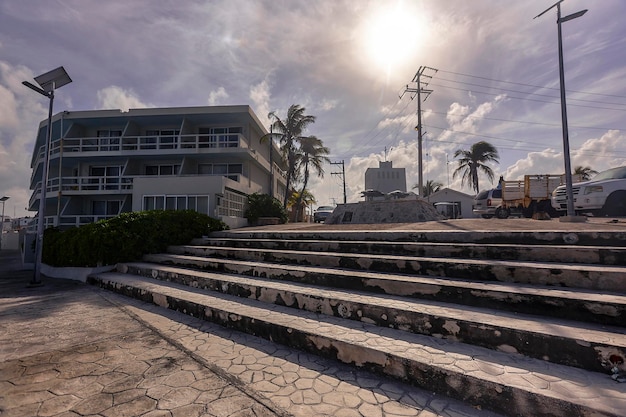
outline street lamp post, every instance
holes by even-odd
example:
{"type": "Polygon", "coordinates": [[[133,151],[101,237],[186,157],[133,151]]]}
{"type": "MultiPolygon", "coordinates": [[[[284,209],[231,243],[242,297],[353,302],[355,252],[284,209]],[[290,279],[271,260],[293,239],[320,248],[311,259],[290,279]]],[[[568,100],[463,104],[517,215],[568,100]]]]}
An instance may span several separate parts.
{"type": "MultiPolygon", "coordinates": [[[[574,200],[572,186],[572,175],[570,157],[566,101],[563,57],[562,34],[561,24],[570,20],[580,17],[586,13],[587,9],[574,13],[564,17],[561,17],[560,3],[565,0],[561,0],[556,3],[535,17],[535,19],[541,16],[556,6],[557,10],[558,42],[559,66],[561,106],[562,128],[565,172],[566,186],[567,208],[567,216],[568,220],[573,221],[575,217],[574,200]]],[[[581,219],[586,220],[586,217],[581,219]]]]}
{"type": "Polygon", "coordinates": [[[5,216],[5,202],[11,197],[7,196],[2,196],[4,197],[0,198],[0,202],[2,202],[2,222],[0,226],[0,251],[2,248],[2,235],[4,231],[4,227],[5,219],[4,214],[5,216]]]}
{"type": "Polygon", "coordinates": [[[73,82],[63,67],[59,67],[35,78],[35,80],[39,85],[39,87],[27,81],[21,83],[24,85],[49,99],[49,108],[47,126],[47,131],[44,146],[44,156],[42,168],[42,176],[38,215],[37,230],[35,249],[35,265],[33,279],[30,284],[33,286],[41,285],[41,270],[43,243],[44,223],[45,219],[44,215],[46,202],[46,193],[48,177],[48,165],[50,144],[52,132],[52,117],[55,88],[56,89],[73,82]]]}

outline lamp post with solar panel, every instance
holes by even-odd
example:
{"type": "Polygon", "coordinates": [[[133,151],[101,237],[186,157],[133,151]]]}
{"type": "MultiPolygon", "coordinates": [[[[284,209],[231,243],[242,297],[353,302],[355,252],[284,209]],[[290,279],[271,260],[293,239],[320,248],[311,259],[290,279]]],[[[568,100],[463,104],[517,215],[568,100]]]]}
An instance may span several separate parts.
{"type": "Polygon", "coordinates": [[[49,108],[47,126],[47,131],[43,150],[44,150],[38,215],[35,251],[35,265],[33,279],[29,285],[36,286],[42,285],[41,278],[41,270],[43,243],[44,223],[45,219],[44,215],[46,203],[46,192],[48,177],[48,165],[50,144],[52,132],[52,120],[53,106],[55,90],[73,81],[71,79],[63,67],[59,67],[53,70],[34,78],[39,86],[33,84],[27,81],[23,81],[23,85],[44,96],[49,99],[49,108]]]}

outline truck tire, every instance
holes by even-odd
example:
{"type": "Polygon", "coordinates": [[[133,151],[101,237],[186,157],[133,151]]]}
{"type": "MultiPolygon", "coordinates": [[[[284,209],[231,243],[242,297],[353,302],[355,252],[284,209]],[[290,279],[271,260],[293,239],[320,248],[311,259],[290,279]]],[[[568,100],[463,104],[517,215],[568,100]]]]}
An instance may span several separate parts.
{"type": "Polygon", "coordinates": [[[498,219],[504,219],[508,218],[510,214],[510,210],[508,208],[504,208],[501,207],[497,208],[495,214],[498,219]]]}
{"type": "Polygon", "coordinates": [[[626,216],[626,191],[619,190],[612,193],[607,199],[601,211],[602,215],[613,217],[614,216],[626,216]]]}

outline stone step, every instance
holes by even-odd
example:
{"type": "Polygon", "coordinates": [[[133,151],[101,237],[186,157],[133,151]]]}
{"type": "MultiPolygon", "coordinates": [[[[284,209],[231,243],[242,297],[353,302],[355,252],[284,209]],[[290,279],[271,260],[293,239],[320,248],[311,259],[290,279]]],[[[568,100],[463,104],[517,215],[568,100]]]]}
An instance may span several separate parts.
{"type": "Polygon", "coordinates": [[[626,321],[626,295],[601,291],[585,290],[510,283],[478,282],[440,277],[392,274],[357,271],[349,271],[337,268],[326,268],[228,260],[224,259],[172,254],[150,254],[143,257],[145,261],[182,267],[296,282],[303,284],[431,300],[498,309],[507,311],[617,326],[623,326],[626,321]]]}
{"type": "Polygon", "coordinates": [[[285,263],[300,265],[314,265],[322,267],[351,269],[357,271],[369,271],[436,276],[474,280],[523,283],[537,285],[547,285],[601,290],[613,292],[626,292],[626,266],[603,266],[583,264],[573,265],[568,263],[515,261],[401,256],[302,251],[245,249],[212,247],[205,247],[193,245],[182,245],[168,248],[168,252],[182,255],[205,256],[215,258],[221,256],[225,258],[244,259],[249,261],[285,263]]]}
{"type": "Polygon", "coordinates": [[[364,323],[223,294],[194,289],[181,285],[120,273],[104,273],[90,277],[90,282],[111,290],[241,331],[260,336],[275,342],[384,374],[469,403],[509,415],[556,416],[626,416],[626,396],[622,385],[616,383],[606,375],[510,354],[364,323]]]}
{"type": "Polygon", "coordinates": [[[626,247],[626,231],[592,231],[586,230],[574,231],[552,230],[504,230],[500,231],[488,230],[475,230],[471,229],[455,231],[439,230],[402,230],[401,228],[384,230],[328,230],[327,228],[299,230],[249,230],[244,228],[211,233],[211,237],[220,238],[234,238],[244,240],[259,239],[282,240],[294,239],[309,240],[369,241],[404,242],[424,242],[494,244],[502,244],[511,246],[540,244],[547,245],[592,246],[605,246],[626,247]]]}
{"type": "Polygon", "coordinates": [[[545,317],[538,323],[537,317],[501,312],[491,309],[483,309],[438,302],[406,299],[398,296],[378,295],[353,291],[343,291],[270,280],[204,272],[149,263],[127,263],[118,265],[119,272],[137,275],[276,304],[416,333],[428,335],[502,351],[518,353],[530,357],[598,372],[608,371],[611,357],[626,357],[626,334],[623,328],[610,328],[598,325],[588,325],[545,317]]]}
{"type": "Polygon", "coordinates": [[[343,241],[339,240],[257,239],[219,238],[195,239],[191,244],[202,246],[213,246],[281,250],[294,250],[369,254],[411,256],[448,257],[478,259],[492,259],[549,262],[580,263],[608,265],[626,265],[626,247],[552,245],[539,244],[529,245],[460,243],[422,242],[343,241]]]}

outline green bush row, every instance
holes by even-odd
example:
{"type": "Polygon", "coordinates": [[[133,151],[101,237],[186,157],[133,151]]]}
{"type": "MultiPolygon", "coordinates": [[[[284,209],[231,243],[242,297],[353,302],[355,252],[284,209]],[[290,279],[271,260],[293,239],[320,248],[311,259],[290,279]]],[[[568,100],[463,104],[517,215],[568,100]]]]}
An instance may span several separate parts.
{"type": "Polygon", "coordinates": [[[254,193],[248,196],[248,204],[247,209],[244,215],[251,224],[255,224],[260,217],[274,217],[279,218],[280,223],[286,223],[288,219],[288,215],[282,204],[275,198],[267,194],[254,193]]]}
{"type": "Polygon", "coordinates": [[[146,211],[124,213],[114,218],[62,231],[56,228],[45,229],[42,259],[44,263],[57,267],[91,267],[115,264],[119,262],[138,260],[146,253],[157,253],[165,251],[168,245],[188,244],[192,239],[206,235],[213,231],[229,229],[227,225],[221,221],[191,210],[180,211],[164,210],[146,211]]]}

